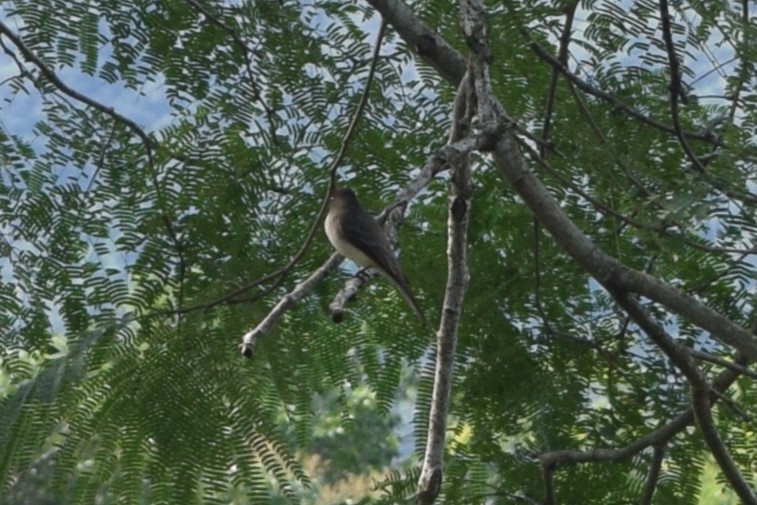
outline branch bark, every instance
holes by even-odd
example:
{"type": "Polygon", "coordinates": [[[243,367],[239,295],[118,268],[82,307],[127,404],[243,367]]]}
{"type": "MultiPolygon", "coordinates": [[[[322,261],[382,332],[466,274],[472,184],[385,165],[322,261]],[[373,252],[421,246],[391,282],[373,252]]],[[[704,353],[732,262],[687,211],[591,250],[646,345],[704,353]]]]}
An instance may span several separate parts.
{"type": "MultiPolygon", "coordinates": [[[[467,260],[467,236],[472,194],[470,166],[467,155],[452,166],[450,201],[448,215],[448,274],[442,318],[437,338],[436,368],[425,455],[418,484],[418,504],[432,505],[441,490],[443,458],[457,334],[463,301],[469,280],[467,260]]],[[[462,27],[471,50],[467,73],[460,82],[455,100],[449,143],[455,143],[468,136],[470,127],[479,126],[491,127],[497,123],[489,67],[491,52],[488,45],[488,27],[485,22],[483,1],[479,0],[461,0],[459,5],[462,27]]]]}
{"type": "Polygon", "coordinates": [[[252,329],[243,335],[240,349],[244,357],[251,358],[260,337],[269,331],[284,315],[289,309],[308,294],[332,271],[343,261],[344,257],[335,252],[323,265],[316,270],[306,279],[300,283],[291,291],[282,297],[279,301],[263,320],[252,329]]]}
{"type": "MultiPolygon", "coordinates": [[[[440,328],[437,334],[434,383],[424,459],[417,487],[417,502],[422,505],[432,505],[440,492],[442,482],[445,441],[458,328],[469,277],[467,262],[467,236],[472,192],[468,155],[457,158],[451,166],[451,186],[448,216],[448,244],[447,248],[448,272],[440,328]]],[[[465,77],[459,86],[453,113],[453,118],[450,135],[450,145],[467,135],[469,123],[475,110],[471,91],[472,83],[465,77]]]]}
{"type": "Polygon", "coordinates": [[[654,447],[653,457],[652,460],[642,494],[640,502],[641,505],[651,505],[654,494],[656,489],[661,468],[665,453],[665,446],[662,445],[654,447]]]}
{"type": "Polygon", "coordinates": [[[667,0],[659,0],[659,6],[663,37],[668,55],[670,74],[670,82],[669,87],[671,115],[675,132],[679,142],[684,152],[697,170],[701,173],[705,172],[705,168],[691,148],[685,136],[681,123],[679,111],[679,100],[685,100],[685,93],[683,89],[681,78],[680,63],[677,56],[673,39],[671,23],[667,0]]]}

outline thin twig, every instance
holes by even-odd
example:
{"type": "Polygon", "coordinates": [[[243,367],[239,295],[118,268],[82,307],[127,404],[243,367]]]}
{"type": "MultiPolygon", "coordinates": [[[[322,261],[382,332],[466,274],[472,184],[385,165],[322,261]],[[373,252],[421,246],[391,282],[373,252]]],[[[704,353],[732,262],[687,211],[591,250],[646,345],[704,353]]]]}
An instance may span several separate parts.
{"type": "Polygon", "coordinates": [[[674,131],[683,150],[696,169],[701,173],[705,173],[705,168],[692,150],[684,133],[681,123],[679,111],[679,99],[684,93],[681,82],[680,65],[676,52],[672,36],[672,31],[668,7],[667,0],[659,0],[660,15],[661,19],[663,37],[668,55],[670,74],[669,90],[671,115],[673,122],[674,131]]]}
{"type": "Polygon", "coordinates": [[[554,333],[551,327],[550,322],[543,305],[541,288],[542,284],[541,280],[541,226],[537,218],[532,218],[533,240],[533,252],[534,274],[534,296],[537,310],[542,320],[546,332],[550,335],[554,333]]]}
{"type": "Polygon", "coordinates": [[[692,349],[690,352],[692,356],[698,359],[719,365],[725,368],[736,371],[754,379],[757,379],[757,372],[739,364],[733,361],[726,360],[710,353],[699,350],[692,349]]]}
{"type": "MultiPolygon", "coordinates": [[[[154,151],[161,149],[160,145],[156,142],[141,128],[133,121],[115,111],[112,107],[107,106],[75,90],[64,83],[51,68],[28,47],[24,43],[16,34],[0,21],[0,34],[4,35],[10,39],[27,60],[31,61],[54,87],[63,94],[100,112],[127,126],[141,141],[145,149],[151,181],[156,193],[156,198],[164,226],[178,256],[179,268],[179,309],[183,303],[183,281],[187,266],[183,251],[183,246],[176,232],[171,219],[165,206],[157,175],[157,171],[154,161],[154,151]]],[[[173,158],[182,161],[179,157],[173,156],[173,158]]]]}
{"type": "Polygon", "coordinates": [[[274,112],[262,98],[261,92],[253,73],[252,68],[252,63],[250,55],[254,53],[235,31],[196,0],[184,0],[205,16],[208,21],[220,28],[230,36],[242,53],[248,78],[253,92],[253,96],[255,100],[263,109],[266,115],[271,139],[275,144],[279,144],[276,133],[276,117],[274,112]]]}
{"type": "MultiPolygon", "coordinates": [[[[558,55],[558,60],[563,66],[567,66],[567,60],[569,53],[569,47],[571,36],[573,21],[576,9],[578,5],[578,0],[574,0],[573,3],[565,7],[565,22],[560,39],[558,55]]],[[[548,90],[541,137],[542,141],[546,143],[548,141],[551,124],[558,81],[560,73],[557,68],[553,68],[548,90]]],[[[545,157],[544,144],[541,144],[539,151],[540,156],[545,157]]]]}
{"type": "Polygon", "coordinates": [[[742,408],[730,397],[723,393],[712,389],[711,393],[717,397],[724,404],[740,417],[741,417],[743,421],[748,422],[752,422],[752,416],[750,415],[742,408]]]}
{"type": "Polygon", "coordinates": [[[642,222],[623,214],[592,196],[586,191],[562,174],[543,158],[527,143],[519,141],[519,145],[528,153],[531,159],[537,163],[562,184],[583,198],[598,210],[614,217],[636,228],[657,233],[661,235],[670,237],[694,248],[707,252],[729,254],[739,254],[750,255],[757,254],[757,248],[743,249],[739,248],[712,246],[700,243],[670,232],[665,223],[653,224],[642,222]]]}
{"type": "Polygon", "coordinates": [[[115,136],[117,128],[118,122],[114,121],[111,130],[110,134],[107,140],[100,150],[100,154],[97,162],[95,165],[95,169],[87,185],[87,187],[84,193],[84,198],[88,195],[96,179],[99,172],[103,166],[105,158],[107,151],[115,136]]]}
{"type": "MultiPolygon", "coordinates": [[[[730,123],[734,122],[740,99],[742,89],[747,82],[751,74],[750,69],[754,68],[743,60],[748,57],[742,55],[742,62],[737,83],[732,98],[732,104],[729,110],[729,119],[730,123]]],[[[742,12],[741,14],[743,26],[741,31],[743,38],[741,44],[743,48],[749,48],[749,35],[752,30],[750,25],[749,5],[748,7],[749,0],[741,0],[742,12]]],[[[738,54],[738,49],[733,43],[734,49],[738,54]]],[[[726,38],[730,41],[730,36],[726,38]]]]}
{"type": "MultiPolygon", "coordinates": [[[[578,77],[574,74],[564,65],[548,51],[526,33],[525,35],[529,38],[529,45],[534,52],[538,56],[543,60],[559,70],[562,74],[584,92],[601,99],[613,105],[641,123],[646,124],[662,131],[672,134],[676,133],[674,128],[666,124],[651,118],[647,116],[643,113],[629,106],[610,93],[599,89],[578,77]]],[[[689,132],[683,132],[685,137],[716,145],[722,145],[722,143],[716,136],[709,132],[699,133],[689,132]]]]}
{"type": "Polygon", "coordinates": [[[543,505],[555,505],[554,477],[554,473],[556,469],[556,466],[542,462],[541,468],[544,491],[544,496],[543,505]]]}
{"type": "MultiPolygon", "coordinates": [[[[553,333],[542,301],[541,292],[541,278],[540,257],[541,225],[534,216],[533,221],[533,233],[534,239],[533,243],[534,255],[534,293],[536,306],[548,334],[553,333]]],[[[549,136],[558,81],[560,75],[556,67],[552,73],[546,101],[543,123],[538,152],[541,159],[546,159],[547,152],[546,148],[549,144],[549,136]]],[[[579,1],[575,1],[564,8],[566,19],[560,39],[558,58],[565,66],[567,62],[573,18],[579,1]]]]}
{"type": "MultiPolygon", "coordinates": [[[[690,407],[657,429],[635,440],[626,446],[618,448],[596,448],[583,451],[579,450],[564,450],[552,451],[541,454],[539,458],[542,464],[554,465],[573,464],[587,462],[617,462],[626,460],[638,453],[650,447],[664,445],[694,421],[694,416],[690,407]]],[[[711,385],[712,391],[724,392],[741,376],[741,372],[728,368],[716,376],[711,385]]],[[[749,360],[743,353],[739,353],[734,357],[734,362],[743,367],[748,366],[749,360]]],[[[711,401],[716,402],[717,397],[713,397],[711,401]]]]}
{"type": "MultiPolygon", "coordinates": [[[[696,155],[689,144],[682,127],[679,111],[679,101],[684,95],[681,79],[680,64],[676,53],[672,35],[672,31],[667,0],[659,0],[659,4],[663,35],[668,55],[670,74],[670,80],[669,89],[671,114],[676,135],[684,152],[696,169],[710,185],[731,199],[741,199],[746,203],[753,204],[757,203],[757,198],[750,194],[743,191],[735,191],[726,187],[713,178],[706,170],[701,158],[696,155]]],[[[738,88],[735,96],[738,101],[738,88]]]]}

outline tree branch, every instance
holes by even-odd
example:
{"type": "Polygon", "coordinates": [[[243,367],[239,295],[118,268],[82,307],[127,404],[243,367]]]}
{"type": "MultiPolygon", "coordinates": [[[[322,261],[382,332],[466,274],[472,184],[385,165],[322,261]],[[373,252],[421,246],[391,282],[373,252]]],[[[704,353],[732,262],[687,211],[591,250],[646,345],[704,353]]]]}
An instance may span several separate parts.
{"type": "Polygon", "coordinates": [[[694,349],[690,351],[693,357],[716,364],[743,374],[754,379],[757,379],[757,372],[739,364],[734,361],[728,361],[712,354],[694,349]]]}
{"type": "MultiPolygon", "coordinates": [[[[472,192],[469,159],[463,158],[452,170],[452,184],[448,217],[448,275],[442,319],[437,337],[437,350],[434,386],[425,456],[418,484],[418,504],[433,505],[441,486],[443,457],[457,334],[463,301],[469,280],[467,260],[467,238],[472,192]]],[[[459,6],[462,28],[471,51],[467,75],[460,81],[453,110],[453,117],[449,142],[453,143],[469,134],[469,127],[474,126],[474,116],[479,126],[490,127],[497,124],[498,117],[489,70],[491,55],[489,44],[489,30],[485,20],[483,0],[460,0],[459,6]]]]}
{"type": "MultiPolygon", "coordinates": [[[[178,235],[171,217],[165,205],[154,160],[154,152],[163,148],[132,120],[116,112],[114,108],[105,105],[79,92],[65,84],[54,71],[25,44],[21,38],[0,21],[0,34],[4,35],[14,43],[26,60],[32,62],[49,82],[61,93],[112,118],[116,122],[123,124],[140,139],[145,149],[150,180],[155,190],[159,214],[178,257],[178,276],[179,280],[178,299],[179,309],[183,305],[184,289],[184,278],[188,267],[184,253],[184,247],[178,235]]],[[[180,161],[185,160],[171,153],[171,157],[180,161]]],[[[181,319],[176,326],[180,327],[181,319]]],[[[18,63],[16,57],[12,58],[18,63]]],[[[8,52],[4,45],[2,46],[8,52]]]]}
{"type": "Polygon", "coordinates": [[[546,464],[542,463],[541,469],[544,488],[544,496],[543,505],[555,505],[554,477],[554,473],[556,469],[556,465],[552,464],[546,464]]]}
{"type": "MultiPolygon", "coordinates": [[[[533,221],[533,231],[534,239],[533,243],[534,257],[534,293],[536,307],[548,334],[552,334],[552,328],[543,305],[541,293],[541,264],[540,260],[541,224],[534,216],[533,221]]],[[[560,75],[556,67],[552,73],[548,90],[543,122],[538,149],[539,158],[546,161],[549,138],[558,81],[560,75]]],[[[567,64],[567,60],[574,16],[579,0],[575,0],[565,7],[565,22],[560,39],[558,58],[563,64],[567,64]]]]}
{"type": "Polygon", "coordinates": [[[89,106],[102,113],[127,126],[142,142],[148,149],[157,150],[160,146],[141,128],[132,120],[120,114],[113,109],[75,90],[64,83],[51,68],[28,47],[21,39],[0,20],[0,33],[8,37],[21,52],[26,60],[32,62],[52,85],[62,93],[72,98],[77,101],[89,106]]]}
{"type": "Polygon", "coordinates": [[[757,497],[731,457],[717,430],[712,415],[711,408],[710,387],[704,375],[698,368],[693,358],[684,347],[677,343],[665,330],[632,296],[627,293],[612,289],[611,293],[619,305],[623,307],[644,332],[657,344],[680,371],[684,374],[690,385],[692,408],[693,414],[703,438],[724,474],[744,504],[751,505],[757,504],[757,497]]]}
{"type": "Polygon", "coordinates": [[[665,453],[665,445],[654,446],[653,456],[652,460],[640,501],[640,505],[651,505],[656,487],[665,453]]]}
{"type": "MultiPolygon", "coordinates": [[[[455,351],[459,322],[462,311],[462,306],[469,279],[467,260],[467,236],[471,199],[470,169],[467,155],[456,158],[451,166],[451,186],[448,216],[448,244],[447,248],[448,270],[443,309],[436,345],[435,375],[424,459],[417,487],[417,502],[422,505],[432,505],[441,490],[447,419],[449,410],[455,351]]],[[[475,111],[471,93],[473,84],[465,77],[459,85],[455,103],[449,141],[452,145],[468,133],[468,126],[475,111]]]]}
{"type": "MultiPolygon", "coordinates": [[[[641,112],[629,106],[616,97],[612,93],[599,89],[583,80],[574,74],[564,65],[540,44],[534,40],[530,40],[529,45],[536,55],[555,68],[577,87],[586,93],[609,103],[628,114],[632,118],[642,123],[673,135],[677,134],[675,128],[647,116],[641,112]]],[[[687,138],[697,140],[715,145],[722,145],[722,142],[711,132],[696,133],[687,131],[682,133],[687,138]]],[[[530,38],[528,33],[524,34],[530,38]]]]}
{"type": "Polygon", "coordinates": [[[293,306],[307,295],[332,271],[337,268],[344,258],[336,252],[322,265],[317,269],[306,279],[300,283],[291,291],[283,296],[262,321],[254,328],[243,335],[240,349],[244,357],[249,358],[253,356],[254,350],[260,337],[269,331],[284,315],[293,306]]]}
{"type": "Polygon", "coordinates": [[[617,288],[637,293],[657,302],[682,315],[721,340],[753,357],[757,357],[757,341],[750,332],[679,289],[643,272],[630,268],[598,247],[565,213],[555,199],[539,179],[527,168],[514,138],[509,132],[505,132],[493,153],[495,161],[502,174],[512,185],[527,205],[561,247],[605,288],[617,288]]]}
{"type": "MultiPolygon", "coordinates": [[[[584,451],[578,450],[562,450],[546,452],[538,456],[541,464],[547,466],[588,462],[616,462],[623,461],[649,447],[665,445],[671,439],[695,420],[692,409],[688,409],[656,430],[643,436],[624,447],[612,449],[608,448],[597,448],[584,451]]],[[[720,373],[712,382],[711,386],[714,391],[722,392],[727,390],[741,374],[738,370],[728,369],[720,373]]],[[[748,363],[747,357],[740,353],[735,361],[742,366],[748,363]]]]}
{"type": "Polygon", "coordinates": [[[757,246],[747,249],[728,247],[722,247],[700,243],[687,238],[681,234],[675,234],[669,229],[678,225],[677,223],[663,220],[658,223],[652,223],[642,222],[623,214],[605,203],[592,196],[580,186],[551,166],[549,162],[527,143],[516,138],[520,147],[524,149],[531,160],[535,162],[565,187],[581,197],[603,214],[611,216],[637,229],[648,231],[677,240],[693,248],[710,253],[750,255],[757,254],[757,246]]]}
{"type": "MultiPolygon", "coordinates": [[[[567,62],[569,51],[569,47],[574,16],[578,4],[578,0],[574,0],[571,4],[565,6],[565,22],[560,39],[558,56],[558,60],[563,66],[567,66],[567,62]]],[[[545,144],[548,140],[551,124],[556,93],[560,72],[555,66],[553,68],[548,91],[541,136],[542,140],[545,144]]],[[[539,146],[539,154],[542,158],[546,158],[545,154],[544,143],[539,146]]]]}
{"type": "Polygon", "coordinates": [[[401,0],[365,0],[382,14],[383,19],[393,27],[398,33],[423,59],[427,63],[437,70],[443,78],[453,86],[458,87],[466,71],[466,62],[464,57],[452,46],[427,25],[419,20],[409,6],[401,0]]]}

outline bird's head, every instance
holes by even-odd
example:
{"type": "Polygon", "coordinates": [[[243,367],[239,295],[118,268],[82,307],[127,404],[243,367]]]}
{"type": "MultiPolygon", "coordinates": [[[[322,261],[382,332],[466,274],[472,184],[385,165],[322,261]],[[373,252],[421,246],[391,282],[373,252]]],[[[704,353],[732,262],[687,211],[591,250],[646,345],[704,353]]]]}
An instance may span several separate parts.
{"type": "Polygon", "coordinates": [[[356,195],[352,189],[348,188],[335,188],[332,192],[330,197],[329,204],[329,209],[335,209],[355,207],[359,207],[359,204],[356,195]]]}

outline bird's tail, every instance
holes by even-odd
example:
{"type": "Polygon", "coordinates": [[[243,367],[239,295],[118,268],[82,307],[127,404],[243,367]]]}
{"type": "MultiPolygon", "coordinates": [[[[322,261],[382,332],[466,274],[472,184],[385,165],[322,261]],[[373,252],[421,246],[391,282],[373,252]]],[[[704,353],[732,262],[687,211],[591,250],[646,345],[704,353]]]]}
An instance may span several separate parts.
{"type": "Polygon", "coordinates": [[[397,278],[390,276],[391,279],[400,293],[412,310],[416,316],[426,327],[431,327],[423,312],[418,302],[412,294],[408,280],[401,274],[397,278]]]}

